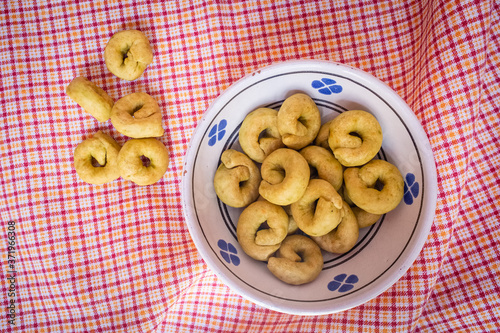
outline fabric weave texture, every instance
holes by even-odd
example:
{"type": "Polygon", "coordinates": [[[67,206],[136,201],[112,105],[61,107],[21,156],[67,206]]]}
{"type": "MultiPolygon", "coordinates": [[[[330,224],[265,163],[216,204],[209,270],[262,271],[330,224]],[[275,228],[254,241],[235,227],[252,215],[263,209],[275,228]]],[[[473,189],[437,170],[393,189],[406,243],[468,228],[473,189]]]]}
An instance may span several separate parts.
{"type": "Polygon", "coordinates": [[[184,1],[180,2],[126,1],[7,1],[0,3],[0,101],[0,189],[1,295],[9,294],[7,257],[8,221],[15,221],[16,312],[14,325],[9,324],[7,296],[1,301],[0,331],[27,332],[347,332],[496,332],[500,318],[500,227],[500,138],[500,4],[496,1],[423,0],[397,1],[184,1]],[[408,103],[427,133],[435,156],[438,178],[438,200],[434,223],[422,252],[406,274],[388,290],[367,303],[341,313],[319,316],[297,316],[275,312],[258,306],[233,293],[208,269],[191,240],[182,212],[181,183],[184,156],[193,131],[210,103],[235,81],[266,65],[293,59],[331,60],[360,68],[388,84],[408,103]],[[169,148],[171,160],[168,171],[157,184],[141,187],[121,178],[108,184],[92,186],[81,181],[72,167],[75,145],[101,129],[122,144],[127,140],[108,122],[100,123],[86,113],[65,94],[65,87],[78,75],[84,75],[116,99],[139,90],[153,95],[162,109],[165,134],[159,139],[169,148]],[[134,28],[145,32],[154,50],[154,60],[140,79],[130,82],[118,79],[105,68],[103,54],[106,43],[116,31],[134,28]]]}

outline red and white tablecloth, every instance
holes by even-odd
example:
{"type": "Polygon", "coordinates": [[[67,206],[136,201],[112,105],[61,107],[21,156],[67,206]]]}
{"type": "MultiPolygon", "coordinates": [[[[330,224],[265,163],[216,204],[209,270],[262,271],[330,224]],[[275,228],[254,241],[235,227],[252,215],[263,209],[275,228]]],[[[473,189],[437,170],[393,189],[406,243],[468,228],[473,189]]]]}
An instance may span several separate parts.
{"type": "Polygon", "coordinates": [[[203,1],[167,2],[107,1],[3,1],[0,5],[0,215],[1,291],[0,331],[33,332],[272,332],[353,331],[376,332],[497,332],[500,319],[500,213],[500,6],[498,1],[423,0],[397,1],[203,1]],[[435,156],[438,174],[438,200],[435,220],[423,250],[408,272],[391,288],[368,303],[340,313],[320,316],[295,316],[266,310],[236,295],[209,270],[193,244],[182,215],[180,188],[183,160],[190,137],[210,102],[235,81],[265,65],[293,59],[316,59],[336,61],[362,69],[387,83],[410,105],[428,135],[435,156]],[[105,185],[89,185],[80,180],[73,168],[73,151],[77,144],[100,129],[123,143],[127,140],[108,122],[99,124],[65,94],[65,87],[77,75],[85,76],[107,91],[115,100],[131,92],[144,91],[156,98],[162,110],[165,135],[159,139],[170,148],[171,162],[166,175],[152,186],[138,186],[121,178],[105,185]],[[147,34],[154,51],[154,60],[140,79],[130,82],[118,79],[105,68],[103,50],[110,37],[117,31],[136,28],[147,34]]]}

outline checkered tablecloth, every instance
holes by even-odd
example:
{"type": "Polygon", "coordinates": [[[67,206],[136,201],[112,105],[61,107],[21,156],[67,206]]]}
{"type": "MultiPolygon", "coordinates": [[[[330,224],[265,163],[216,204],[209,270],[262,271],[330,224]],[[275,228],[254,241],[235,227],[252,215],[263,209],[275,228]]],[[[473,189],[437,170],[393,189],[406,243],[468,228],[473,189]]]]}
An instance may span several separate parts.
{"type": "Polygon", "coordinates": [[[290,332],[337,331],[395,332],[496,332],[500,321],[500,141],[500,7],[496,0],[470,1],[453,0],[367,1],[206,1],[164,2],[103,0],[99,1],[3,1],[0,5],[0,230],[0,314],[0,331],[35,332],[290,332]],[[236,295],[208,269],[191,240],[182,213],[180,187],[183,159],[192,133],[210,102],[237,80],[265,65],[293,59],[318,59],[336,61],[362,69],[387,83],[410,105],[428,135],[436,160],[438,176],[438,200],[435,220],[423,250],[408,272],[391,288],[368,303],[340,313],[321,316],[295,316],[266,310],[236,295]],[[83,112],[65,93],[65,87],[76,75],[86,76],[116,99],[134,91],[145,91],[155,98],[163,111],[164,136],[160,140],[169,147],[171,160],[167,173],[157,184],[140,187],[122,178],[96,187],[82,182],[73,168],[73,151],[77,144],[100,129],[123,143],[127,140],[108,122],[100,123],[83,112]],[[147,35],[154,50],[154,60],[140,79],[130,82],[118,79],[106,69],[102,52],[111,35],[123,29],[139,29],[147,35]]]}

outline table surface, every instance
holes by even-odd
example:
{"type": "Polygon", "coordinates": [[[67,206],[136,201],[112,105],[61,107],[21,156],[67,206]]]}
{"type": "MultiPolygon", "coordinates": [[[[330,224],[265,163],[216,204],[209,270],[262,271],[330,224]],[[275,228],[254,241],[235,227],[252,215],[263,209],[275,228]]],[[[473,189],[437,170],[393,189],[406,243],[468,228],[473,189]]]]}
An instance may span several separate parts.
{"type": "Polygon", "coordinates": [[[255,1],[234,2],[196,1],[156,3],[140,1],[12,1],[0,3],[0,97],[2,102],[0,142],[1,292],[3,296],[0,331],[39,332],[189,332],[208,331],[249,332],[309,331],[424,332],[494,332],[500,320],[499,281],[500,121],[497,109],[500,104],[500,32],[499,3],[495,1],[428,0],[359,2],[255,1]],[[428,135],[435,157],[438,177],[438,194],[435,220],[424,248],[407,273],[387,291],[367,303],[340,313],[318,316],[296,316],[267,310],[236,295],[209,270],[192,242],[183,217],[180,192],[183,160],[191,135],[209,104],[236,80],[264,66],[291,59],[320,59],[344,63],[364,70],[388,84],[409,104],[428,135]],[[114,129],[110,122],[100,123],[87,114],[65,94],[65,88],[76,75],[88,78],[115,99],[138,90],[154,96],[162,110],[165,133],[160,139],[170,150],[171,161],[165,176],[153,186],[139,186],[121,178],[103,185],[89,185],[80,180],[73,167],[73,151],[79,143],[101,129],[122,144],[128,139],[114,129]],[[102,50],[113,33],[127,29],[143,30],[154,50],[154,59],[141,78],[131,82],[119,79],[106,69],[102,50]]]}

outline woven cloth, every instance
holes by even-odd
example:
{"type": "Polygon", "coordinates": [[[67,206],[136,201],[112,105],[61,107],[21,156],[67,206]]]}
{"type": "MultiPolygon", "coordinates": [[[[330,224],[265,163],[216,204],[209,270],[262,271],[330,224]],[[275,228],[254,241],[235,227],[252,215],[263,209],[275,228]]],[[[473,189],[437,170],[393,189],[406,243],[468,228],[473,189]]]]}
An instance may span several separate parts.
{"type": "Polygon", "coordinates": [[[500,180],[500,113],[500,10],[498,1],[427,0],[393,1],[240,1],[206,1],[164,2],[104,1],[3,1],[0,5],[0,100],[0,171],[1,331],[34,332],[291,332],[336,331],[392,332],[496,332],[500,318],[500,230],[499,226],[500,180]],[[387,291],[363,305],[335,314],[319,316],[296,316],[263,309],[232,292],[207,268],[192,241],[183,218],[180,191],[184,157],[191,135],[209,104],[236,80],[264,66],[292,59],[316,59],[336,61],[362,69],[388,84],[410,105],[428,135],[435,157],[438,175],[438,198],[435,220],[422,252],[405,275],[387,291]],[[165,134],[159,139],[170,149],[170,168],[159,182],[150,186],[138,186],[121,178],[103,185],[89,185],[80,180],[73,167],[74,147],[100,129],[123,144],[127,138],[116,131],[110,122],[100,123],[86,113],[65,94],[65,87],[75,76],[84,75],[116,99],[139,90],[153,95],[162,109],[165,134]],[[106,69],[102,50],[113,33],[127,29],[143,30],[154,50],[154,60],[140,79],[130,82],[118,79],[106,69]]]}

